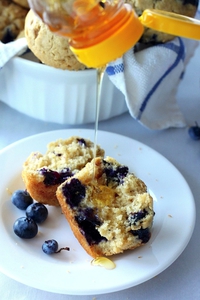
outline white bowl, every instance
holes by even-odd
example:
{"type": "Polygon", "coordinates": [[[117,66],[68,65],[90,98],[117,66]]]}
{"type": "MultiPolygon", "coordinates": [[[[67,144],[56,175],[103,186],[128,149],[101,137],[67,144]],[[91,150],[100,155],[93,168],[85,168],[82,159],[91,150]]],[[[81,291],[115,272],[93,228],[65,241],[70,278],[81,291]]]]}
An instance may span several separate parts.
{"type": "MultiPolygon", "coordinates": [[[[18,111],[27,115],[44,121],[65,124],[81,124],[95,122],[96,98],[96,70],[72,71],[58,69],[39,63],[32,53],[20,57],[16,57],[10,60],[0,71],[0,100],[18,111]]],[[[123,94],[117,89],[105,74],[103,80],[102,92],[99,116],[99,120],[105,120],[128,111],[123,94]]]]}

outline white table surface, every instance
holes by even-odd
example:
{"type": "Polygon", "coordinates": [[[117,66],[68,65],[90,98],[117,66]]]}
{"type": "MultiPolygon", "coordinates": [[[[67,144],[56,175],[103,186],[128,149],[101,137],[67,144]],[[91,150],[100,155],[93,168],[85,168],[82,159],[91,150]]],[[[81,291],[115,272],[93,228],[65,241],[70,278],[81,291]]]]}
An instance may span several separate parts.
{"type": "MultiPolygon", "coordinates": [[[[192,141],[187,132],[188,128],[173,128],[161,131],[152,131],[142,126],[130,117],[129,112],[122,115],[99,123],[99,129],[117,133],[127,136],[146,144],[165,156],[183,174],[191,189],[195,199],[197,215],[195,230],[187,247],[175,262],[159,275],[144,283],[124,291],[114,293],[90,296],[77,296],[56,294],[43,291],[32,288],[17,282],[0,273],[0,299],[5,300],[65,300],[84,300],[89,299],[104,300],[157,299],[161,300],[168,299],[200,299],[200,235],[199,235],[200,219],[200,141],[192,141]]],[[[79,128],[82,126],[69,126],[43,122],[26,116],[10,108],[6,105],[0,102],[0,149],[1,149],[14,142],[27,136],[46,131],[68,128],[79,128]]],[[[177,95],[178,101],[187,121],[188,125],[192,125],[196,121],[200,122],[200,46],[196,51],[188,66],[184,77],[179,87],[177,95]]],[[[93,129],[95,124],[88,124],[81,127],[86,128],[93,129]]],[[[187,222],[187,214],[183,222],[187,222]]]]}

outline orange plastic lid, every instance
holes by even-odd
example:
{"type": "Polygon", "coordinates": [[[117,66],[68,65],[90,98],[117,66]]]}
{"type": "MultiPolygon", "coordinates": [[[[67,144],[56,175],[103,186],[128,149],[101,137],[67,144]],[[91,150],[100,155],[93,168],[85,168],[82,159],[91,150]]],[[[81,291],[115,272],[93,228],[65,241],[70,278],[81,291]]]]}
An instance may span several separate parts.
{"type": "Polygon", "coordinates": [[[149,28],[169,34],[176,36],[177,36],[198,40],[200,40],[200,21],[196,19],[181,15],[170,12],[158,10],[150,9],[146,9],[139,18],[140,22],[145,26],[149,28]]]}
{"type": "Polygon", "coordinates": [[[125,23],[115,32],[107,38],[99,43],[93,45],[85,48],[77,48],[71,47],[72,52],[77,56],[78,60],[90,68],[97,68],[103,66],[112,61],[120,57],[132,47],[136,44],[142,35],[144,30],[144,26],[142,25],[134,11],[129,12],[129,17],[125,23]]]}

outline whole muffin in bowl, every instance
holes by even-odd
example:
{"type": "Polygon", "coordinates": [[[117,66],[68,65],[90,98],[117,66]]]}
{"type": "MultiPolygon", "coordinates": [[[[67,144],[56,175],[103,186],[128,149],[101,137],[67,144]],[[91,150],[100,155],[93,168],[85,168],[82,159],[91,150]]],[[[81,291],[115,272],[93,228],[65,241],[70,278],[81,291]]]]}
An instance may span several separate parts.
{"type": "Polygon", "coordinates": [[[6,43],[14,40],[18,35],[24,28],[25,18],[29,10],[28,6],[26,7],[14,2],[10,0],[0,0],[0,40],[4,43],[6,43]]]}

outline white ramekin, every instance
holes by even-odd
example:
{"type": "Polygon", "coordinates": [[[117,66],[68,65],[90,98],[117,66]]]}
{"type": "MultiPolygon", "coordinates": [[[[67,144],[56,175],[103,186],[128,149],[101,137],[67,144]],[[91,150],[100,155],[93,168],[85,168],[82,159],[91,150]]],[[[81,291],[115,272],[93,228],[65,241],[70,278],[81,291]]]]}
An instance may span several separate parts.
{"type": "MultiPolygon", "coordinates": [[[[43,121],[52,122],[63,124],[83,124],[95,121],[96,99],[96,70],[71,71],[58,69],[39,63],[35,57],[30,53],[20,57],[15,57],[8,62],[0,71],[0,100],[20,112],[43,121]]],[[[103,81],[102,92],[100,107],[99,120],[105,120],[128,111],[123,94],[117,89],[105,73],[103,81]]]]}

